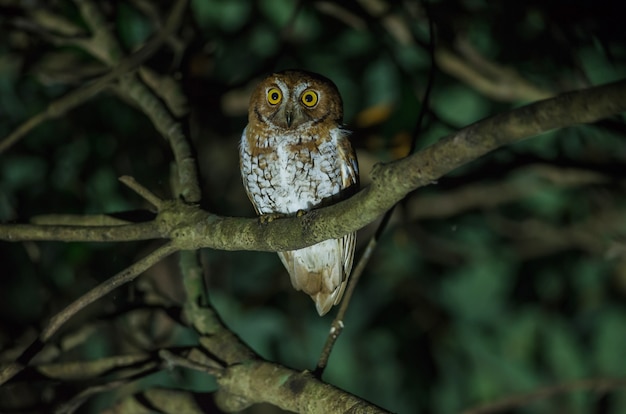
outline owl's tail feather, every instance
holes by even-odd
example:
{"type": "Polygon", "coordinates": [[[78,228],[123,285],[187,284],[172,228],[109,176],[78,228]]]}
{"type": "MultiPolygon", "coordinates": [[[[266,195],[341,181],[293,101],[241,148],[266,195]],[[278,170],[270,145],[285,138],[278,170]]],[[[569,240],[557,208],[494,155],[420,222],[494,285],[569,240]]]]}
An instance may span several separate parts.
{"type": "Polygon", "coordinates": [[[352,233],[338,239],[327,240],[312,246],[297,250],[277,253],[289,273],[292,284],[296,290],[301,290],[308,294],[315,303],[318,314],[323,317],[332,307],[340,302],[346,287],[352,264],[354,253],[356,234],[352,233]]]}

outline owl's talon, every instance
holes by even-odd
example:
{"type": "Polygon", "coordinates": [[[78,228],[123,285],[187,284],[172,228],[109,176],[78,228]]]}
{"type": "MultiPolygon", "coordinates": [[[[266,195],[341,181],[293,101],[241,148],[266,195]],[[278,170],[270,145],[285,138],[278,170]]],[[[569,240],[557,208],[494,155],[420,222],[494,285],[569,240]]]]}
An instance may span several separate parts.
{"type": "Polygon", "coordinates": [[[301,217],[308,213],[307,212],[306,210],[298,210],[296,213],[296,217],[301,217]]]}
{"type": "Polygon", "coordinates": [[[266,224],[271,222],[277,219],[283,218],[287,216],[286,214],[278,213],[267,213],[269,214],[264,214],[258,217],[261,224],[266,224]]]}

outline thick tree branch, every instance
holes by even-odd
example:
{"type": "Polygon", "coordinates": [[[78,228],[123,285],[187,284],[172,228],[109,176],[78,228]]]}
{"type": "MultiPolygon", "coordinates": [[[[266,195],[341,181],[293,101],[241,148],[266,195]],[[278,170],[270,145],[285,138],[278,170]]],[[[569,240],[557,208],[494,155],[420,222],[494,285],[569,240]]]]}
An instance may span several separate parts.
{"type": "Polygon", "coordinates": [[[238,400],[231,398],[227,401],[237,403],[226,406],[217,398],[218,405],[226,411],[238,411],[248,406],[256,403],[265,402],[275,405],[285,410],[301,413],[337,413],[341,412],[366,413],[385,413],[389,412],[349,393],[315,379],[311,373],[305,372],[298,372],[272,363],[261,361],[256,361],[251,363],[234,365],[228,368],[217,380],[220,386],[219,395],[223,396],[228,394],[245,396],[246,400],[238,400]]]}

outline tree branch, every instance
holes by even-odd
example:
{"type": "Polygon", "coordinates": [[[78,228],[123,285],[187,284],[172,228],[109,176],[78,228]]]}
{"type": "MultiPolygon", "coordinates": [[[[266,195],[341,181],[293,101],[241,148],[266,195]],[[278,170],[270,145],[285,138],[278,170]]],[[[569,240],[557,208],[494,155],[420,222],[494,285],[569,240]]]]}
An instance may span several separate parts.
{"type": "Polygon", "coordinates": [[[368,413],[386,413],[389,412],[336,387],[319,381],[309,372],[298,372],[272,363],[261,361],[255,361],[250,363],[233,365],[225,370],[221,377],[217,378],[220,388],[216,399],[221,408],[228,411],[238,411],[254,403],[266,402],[287,410],[300,413],[337,413],[341,412],[368,413]],[[246,396],[246,400],[229,398],[230,405],[224,405],[222,399],[228,395],[246,396]]]}
{"type": "Polygon", "coordinates": [[[405,206],[409,218],[413,220],[422,219],[433,219],[450,217],[472,209],[488,209],[558,189],[575,188],[595,184],[604,184],[610,181],[610,177],[595,172],[582,169],[556,167],[548,164],[535,164],[528,167],[518,169],[509,177],[504,180],[493,182],[480,182],[442,193],[432,194],[419,198],[412,198],[405,206]]]}
{"type": "MultiPolygon", "coordinates": [[[[415,154],[391,163],[376,165],[372,172],[372,184],[349,199],[337,204],[309,212],[301,217],[293,217],[275,220],[269,223],[262,223],[258,220],[217,216],[177,200],[163,202],[165,206],[156,218],[159,237],[170,238],[181,249],[211,248],[221,250],[283,251],[305,247],[330,238],[337,238],[361,228],[370,223],[415,189],[433,183],[442,176],[504,145],[511,144],[553,129],[584,123],[589,123],[626,111],[626,79],[613,83],[567,93],[506,112],[478,122],[444,138],[433,145],[415,154]]],[[[33,240],[58,240],[57,235],[63,235],[63,241],[137,240],[148,238],[143,235],[130,235],[139,226],[144,226],[156,237],[151,223],[127,225],[83,228],[56,226],[47,227],[28,225],[0,225],[0,240],[16,241],[33,240]],[[98,232],[105,233],[98,238],[98,232]]]]}
{"type": "MultiPolygon", "coordinates": [[[[38,125],[45,121],[57,118],[96,95],[113,81],[122,75],[134,69],[156,52],[166,38],[177,28],[186,6],[186,0],[179,0],[173,7],[172,11],[165,27],[140,50],[126,58],[118,61],[116,66],[108,73],[97,80],[69,93],[61,98],[49,104],[46,110],[34,116],[26,121],[6,137],[0,141],[0,154],[6,150],[38,125]]],[[[111,57],[97,55],[106,62],[111,63],[111,57]]],[[[87,4],[87,2],[80,0],[78,4],[87,4]]],[[[92,47],[87,49],[95,54],[92,47]]]]}
{"type": "Polygon", "coordinates": [[[511,144],[535,135],[555,129],[582,123],[589,123],[626,111],[626,79],[617,82],[568,93],[512,110],[478,122],[440,140],[436,143],[415,154],[388,164],[377,164],[372,171],[372,184],[349,199],[337,204],[307,213],[303,216],[276,220],[266,224],[248,220],[210,216],[186,229],[185,248],[204,247],[225,250],[283,251],[305,247],[329,238],[336,238],[361,228],[370,223],[410,192],[420,187],[433,183],[442,176],[504,145],[511,144]]]}
{"type": "Polygon", "coordinates": [[[542,388],[530,393],[507,397],[490,403],[466,410],[461,414],[484,414],[504,412],[510,410],[521,407],[525,407],[538,400],[550,398],[563,393],[570,393],[576,391],[589,391],[603,394],[612,391],[626,388],[626,379],[620,378],[600,378],[596,379],[585,379],[568,382],[542,388]]]}

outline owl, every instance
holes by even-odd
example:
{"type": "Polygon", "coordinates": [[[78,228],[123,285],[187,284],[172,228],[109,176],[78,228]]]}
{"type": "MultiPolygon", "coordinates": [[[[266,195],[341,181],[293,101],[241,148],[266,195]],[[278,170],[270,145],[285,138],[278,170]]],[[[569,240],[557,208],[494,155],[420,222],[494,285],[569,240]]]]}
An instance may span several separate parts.
{"type": "MultiPolygon", "coordinates": [[[[242,134],[240,145],[240,167],[245,190],[257,213],[263,217],[299,215],[316,208],[335,203],[353,194],[358,187],[359,177],[357,160],[348,138],[349,132],[342,128],[343,108],[342,99],[334,83],[321,75],[297,70],[287,70],[270,75],[259,84],[251,95],[247,125],[242,134]]],[[[320,317],[328,312],[332,306],[340,302],[352,267],[357,233],[351,233],[340,238],[327,240],[306,248],[277,253],[289,274],[293,287],[306,293],[313,299],[320,317]]]]}

